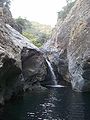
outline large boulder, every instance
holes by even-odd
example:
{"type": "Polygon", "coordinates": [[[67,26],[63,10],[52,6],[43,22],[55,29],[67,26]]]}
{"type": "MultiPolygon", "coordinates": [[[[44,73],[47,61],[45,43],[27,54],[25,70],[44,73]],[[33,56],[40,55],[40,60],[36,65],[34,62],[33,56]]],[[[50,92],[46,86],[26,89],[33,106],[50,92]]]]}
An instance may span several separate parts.
{"type": "Polygon", "coordinates": [[[28,85],[29,88],[38,81],[45,80],[43,79],[46,73],[46,68],[44,62],[45,62],[44,59],[43,55],[38,48],[31,43],[30,42],[28,39],[23,36],[9,25],[4,23],[1,18],[0,21],[0,103],[3,104],[4,104],[5,101],[15,97],[23,92],[23,88],[25,91],[25,87],[28,81],[29,84],[28,85]]]}
{"type": "Polygon", "coordinates": [[[52,62],[52,58],[54,58],[54,63],[58,60],[57,68],[64,78],[66,80],[71,81],[73,89],[79,91],[90,91],[90,66],[90,34],[90,1],[88,0],[77,0],[74,6],[71,10],[67,16],[64,21],[58,20],[58,22],[54,30],[53,31],[52,38],[43,46],[43,50],[46,51],[47,56],[49,57],[52,62]],[[52,53],[54,53],[59,56],[59,59],[55,60],[56,56],[52,53]],[[63,61],[63,69],[67,71],[64,71],[60,68],[62,68],[62,62],[59,61],[63,61]],[[67,68],[68,66],[68,70],[67,68]]]}
{"type": "Polygon", "coordinates": [[[40,83],[40,82],[44,81],[47,71],[46,70],[46,65],[45,58],[44,58],[42,53],[39,51],[35,49],[31,48],[24,47],[21,52],[22,69],[22,72],[25,80],[25,84],[24,89],[28,89],[27,88],[31,89],[30,86],[36,84],[40,83]]]}

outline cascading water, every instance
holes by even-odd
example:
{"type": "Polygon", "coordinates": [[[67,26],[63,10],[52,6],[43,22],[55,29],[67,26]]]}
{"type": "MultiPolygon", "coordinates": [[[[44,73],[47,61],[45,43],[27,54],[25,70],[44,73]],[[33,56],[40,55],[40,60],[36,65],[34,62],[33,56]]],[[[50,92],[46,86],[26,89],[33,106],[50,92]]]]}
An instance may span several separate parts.
{"type": "Polygon", "coordinates": [[[57,85],[56,76],[54,72],[53,68],[50,62],[46,59],[46,61],[50,70],[51,74],[52,82],[53,80],[54,85],[57,85]]]}
{"type": "Polygon", "coordinates": [[[50,62],[48,62],[50,61],[46,59],[46,61],[51,73],[51,78],[52,80],[54,85],[46,85],[49,87],[65,87],[61,85],[58,85],[56,76],[54,72],[53,68],[50,62]]]}

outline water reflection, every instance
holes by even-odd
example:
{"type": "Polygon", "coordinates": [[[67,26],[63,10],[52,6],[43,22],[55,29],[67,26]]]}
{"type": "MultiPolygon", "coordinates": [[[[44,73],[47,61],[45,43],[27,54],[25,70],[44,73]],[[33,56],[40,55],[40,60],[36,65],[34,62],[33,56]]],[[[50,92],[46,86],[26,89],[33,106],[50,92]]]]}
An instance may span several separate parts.
{"type": "Polygon", "coordinates": [[[7,104],[5,108],[1,111],[0,112],[0,120],[90,120],[90,94],[88,93],[83,94],[81,93],[77,93],[73,92],[70,88],[52,88],[54,89],[47,90],[43,92],[39,92],[39,93],[34,92],[25,95],[23,100],[15,101],[17,102],[7,104]]]}
{"type": "Polygon", "coordinates": [[[82,94],[80,93],[74,93],[74,91],[70,100],[70,103],[68,107],[69,114],[68,115],[68,120],[85,120],[85,110],[84,112],[85,108],[85,105],[82,94]]]}

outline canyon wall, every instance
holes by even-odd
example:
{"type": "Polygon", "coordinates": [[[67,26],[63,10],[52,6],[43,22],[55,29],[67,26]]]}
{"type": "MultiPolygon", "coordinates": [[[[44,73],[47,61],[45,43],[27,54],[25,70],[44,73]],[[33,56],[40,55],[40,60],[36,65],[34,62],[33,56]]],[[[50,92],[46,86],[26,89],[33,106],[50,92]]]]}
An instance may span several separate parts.
{"type": "Polygon", "coordinates": [[[77,0],[74,6],[70,11],[66,18],[62,21],[59,19],[55,28],[54,28],[52,36],[50,40],[43,46],[43,50],[49,58],[51,62],[53,62],[57,67],[58,71],[62,76],[64,79],[65,80],[70,81],[72,85],[72,88],[77,91],[89,91],[90,89],[90,1],[88,0],[77,0]]]}

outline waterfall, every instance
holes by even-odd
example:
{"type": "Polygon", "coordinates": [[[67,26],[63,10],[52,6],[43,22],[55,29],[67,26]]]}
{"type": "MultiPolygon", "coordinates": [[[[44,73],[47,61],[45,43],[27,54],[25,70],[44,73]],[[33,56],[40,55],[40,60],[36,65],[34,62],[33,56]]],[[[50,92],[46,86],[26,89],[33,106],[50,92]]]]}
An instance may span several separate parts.
{"type": "Polygon", "coordinates": [[[46,59],[47,64],[51,73],[51,78],[54,84],[55,85],[47,85],[47,87],[55,87],[53,88],[58,87],[56,88],[60,87],[58,88],[64,87],[66,87],[62,85],[58,85],[56,76],[54,72],[53,68],[50,62],[48,62],[50,61],[46,59]]]}
{"type": "Polygon", "coordinates": [[[54,85],[58,85],[57,84],[56,78],[57,79],[52,66],[50,62],[46,59],[46,61],[50,70],[51,74],[52,82],[53,80],[54,85]]]}

